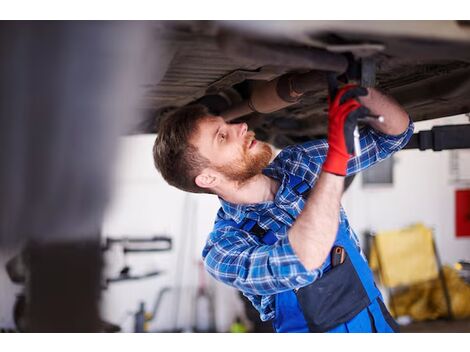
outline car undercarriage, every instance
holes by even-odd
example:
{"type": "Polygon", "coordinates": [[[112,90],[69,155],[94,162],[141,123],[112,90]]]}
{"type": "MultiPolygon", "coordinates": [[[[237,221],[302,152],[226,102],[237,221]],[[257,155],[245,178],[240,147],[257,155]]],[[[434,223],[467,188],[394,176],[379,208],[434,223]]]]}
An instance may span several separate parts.
{"type": "Polygon", "coordinates": [[[133,129],[133,133],[157,133],[158,120],[178,107],[197,102],[204,104],[214,113],[223,115],[228,111],[233,112],[262,85],[288,73],[316,73],[315,81],[296,103],[266,113],[244,109],[230,113],[230,120],[244,120],[256,133],[258,138],[268,142],[279,148],[326,135],[327,88],[324,73],[330,71],[342,74],[354,65],[360,65],[358,74],[350,75],[351,81],[376,87],[392,96],[404,106],[414,121],[426,120],[470,112],[470,25],[467,21],[341,21],[178,21],[174,22],[156,22],[153,26],[159,49],[156,59],[164,67],[163,74],[156,80],[149,79],[144,85],[143,105],[147,118],[133,129]]]}

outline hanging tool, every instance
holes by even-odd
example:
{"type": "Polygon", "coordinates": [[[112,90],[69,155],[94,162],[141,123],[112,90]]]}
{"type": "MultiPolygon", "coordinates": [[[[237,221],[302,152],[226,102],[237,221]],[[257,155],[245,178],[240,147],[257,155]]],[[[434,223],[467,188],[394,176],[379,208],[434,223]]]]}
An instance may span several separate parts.
{"type": "Polygon", "coordinates": [[[331,266],[334,267],[344,263],[347,254],[343,247],[339,246],[335,246],[332,250],[330,255],[331,257],[331,266]]]}
{"type": "Polygon", "coordinates": [[[134,237],[124,236],[120,238],[115,238],[107,237],[105,240],[105,245],[103,248],[104,251],[108,250],[111,246],[115,244],[122,245],[124,253],[136,252],[153,252],[168,251],[172,249],[172,238],[166,235],[153,235],[155,236],[143,237],[134,237]]]}

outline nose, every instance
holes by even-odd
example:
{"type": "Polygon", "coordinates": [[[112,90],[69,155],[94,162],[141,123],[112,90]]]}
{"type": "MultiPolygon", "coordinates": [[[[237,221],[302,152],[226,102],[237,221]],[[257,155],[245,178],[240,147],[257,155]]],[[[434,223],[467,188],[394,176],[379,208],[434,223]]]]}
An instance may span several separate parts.
{"type": "Polygon", "coordinates": [[[245,123],[241,123],[237,125],[238,129],[238,133],[239,137],[242,137],[247,133],[248,129],[248,125],[245,123]]]}

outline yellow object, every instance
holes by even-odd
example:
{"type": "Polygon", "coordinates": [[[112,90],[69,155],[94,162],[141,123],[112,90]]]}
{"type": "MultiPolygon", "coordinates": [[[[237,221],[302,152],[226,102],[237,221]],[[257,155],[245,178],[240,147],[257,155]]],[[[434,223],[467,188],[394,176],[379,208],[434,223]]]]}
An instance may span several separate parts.
{"type": "Polygon", "coordinates": [[[230,333],[246,333],[247,331],[246,327],[241,323],[233,323],[230,328],[230,333]]]}
{"type": "Polygon", "coordinates": [[[229,332],[232,333],[246,333],[247,331],[247,329],[242,320],[238,315],[235,320],[230,327],[229,332]]]}
{"type": "MultiPolygon", "coordinates": [[[[406,291],[393,295],[394,304],[397,316],[407,315],[418,321],[447,317],[447,307],[441,283],[439,279],[435,279],[428,282],[417,284],[408,288],[406,291]]],[[[460,278],[457,271],[449,266],[443,266],[443,273],[450,297],[453,317],[457,319],[470,318],[470,285],[460,278]]]]}
{"type": "Polygon", "coordinates": [[[382,285],[392,288],[405,285],[409,285],[434,279],[438,277],[438,270],[434,252],[432,230],[424,225],[419,223],[401,230],[379,232],[375,234],[370,256],[370,265],[373,270],[378,269],[378,261],[380,258],[381,275],[382,285]]]}

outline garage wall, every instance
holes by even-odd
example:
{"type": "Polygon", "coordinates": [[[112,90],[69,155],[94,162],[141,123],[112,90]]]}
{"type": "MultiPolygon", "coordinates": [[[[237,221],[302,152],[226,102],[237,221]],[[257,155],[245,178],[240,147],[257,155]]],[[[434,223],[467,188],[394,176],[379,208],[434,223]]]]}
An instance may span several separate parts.
{"type": "MultiPolygon", "coordinates": [[[[173,250],[169,252],[144,254],[128,254],[127,263],[135,274],[157,269],[165,271],[162,275],[137,281],[116,283],[110,285],[103,295],[103,316],[110,321],[123,326],[124,331],[133,331],[133,314],[137,309],[140,301],[145,302],[146,310],[152,310],[157,295],[164,287],[171,287],[170,291],[164,295],[155,320],[148,326],[151,331],[171,330],[177,328],[190,332],[196,320],[194,303],[201,272],[199,268],[201,252],[207,236],[211,229],[220,203],[215,196],[188,194],[168,186],[153,167],[152,148],[155,136],[136,136],[123,139],[120,161],[116,169],[115,192],[103,229],[103,236],[122,237],[150,236],[156,234],[164,234],[173,238],[173,250]]],[[[235,291],[215,281],[202,271],[209,290],[213,292],[215,299],[215,311],[218,331],[227,331],[234,318],[242,309],[237,300],[235,291]]],[[[106,254],[107,264],[107,276],[116,276],[123,265],[124,259],[121,251],[118,247],[106,254]]],[[[199,316],[203,322],[207,321],[208,313],[203,304],[199,316]]]]}
{"type": "MultiPolygon", "coordinates": [[[[362,186],[362,175],[358,175],[343,198],[343,204],[348,214],[351,223],[356,232],[360,234],[369,229],[373,231],[399,229],[416,222],[421,222],[434,229],[437,247],[443,263],[452,264],[461,259],[470,259],[470,239],[455,238],[455,218],[454,194],[456,189],[470,187],[470,181],[457,183],[453,182],[455,176],[452,170],[452,152],[456,157],[460,152],[461,162],[469,161],[469,150],[433,152],[433,151],[403,150],[395,154],[394,179],[394,186],[362,186]]],[[[469,123],[469,118],[463,114],[458,116],[415,123],[415,132],[429,129],[435,125],[469,123]]]]}

